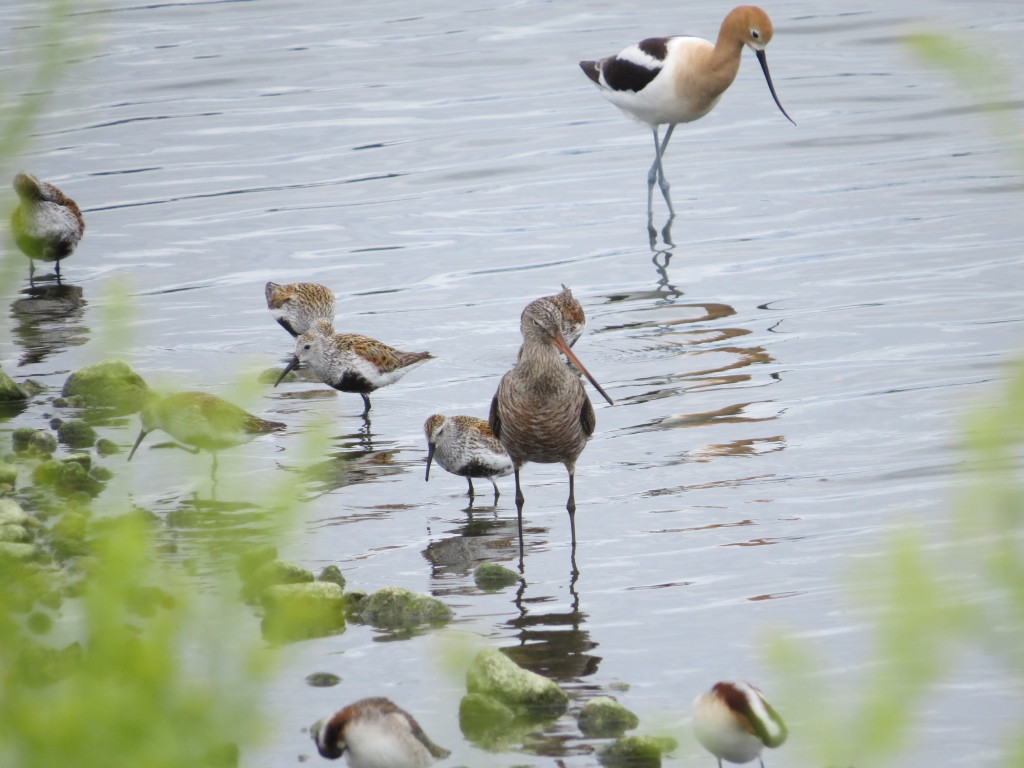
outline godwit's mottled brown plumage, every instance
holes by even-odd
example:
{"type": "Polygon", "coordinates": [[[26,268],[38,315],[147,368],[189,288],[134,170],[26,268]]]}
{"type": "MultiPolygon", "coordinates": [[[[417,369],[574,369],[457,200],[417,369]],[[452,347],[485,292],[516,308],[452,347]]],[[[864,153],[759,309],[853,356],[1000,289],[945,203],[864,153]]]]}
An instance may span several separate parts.
{"type": "Polygon", "coordinates": [[[326,287],[317,283],[303,282],[281,285],[269,281],[264,288],[268,308],[277,322],[293,336],[297,337],[310,330],[316,321],[323,320],[333,323],[335,310],[335,295],[326,287]]]}
{"type": "Polygon", "coordinates": [[[749,762],[757,758],[763,768],[764,764],[760,757],[764,747],[774,748],[784,744],[788,734],[786,726],[779,715],[768,703],[759,689],[743,681],[727,681],[717,683],[707,692],[701,694],[695,699],[693,725],[698,741],[716,757],[720,768],[723,760],[740,764],[749,762]]]}
{"type": "Polygon", "coordinates": [[[213,453],[213,468],[216,469],[218,451],[247,442],[257,436],[286,428],[283,423],[268,421],[253,415],[224,399],[204,392],[182,392],[163,396],[154,396],[143,408],[140,415],[142,427],[128,457],[129,462],[145,436],[154,429],[161,429],[179,442],[191,447],[189,452],[198,453],[201,449],[213,453]]]}
{"type": "Polygon", "coordinates": [[[301,363],[309,367],[322,382],[340,391],[360,394],[364,402],[364,417],[370,410],[369,393],[400,379],[414,366],[433,358],[429,352],[407,352],[398,350],[369,337],[357,334],[335,334],[331,323],[325,320],[317,320],[309,331],[296,338],[295,354],[274,385],[279,384],[286,374],[301,363]]]}
{"type": "Polygon", "coordinates": [[[19,248],[30,260],[30,283],[34,274],[34,261],[55,262],[57,281],[60,282],[60,262],[74,251],[85,230],[84,220],[77,204],[55,186],[26,173],[17,173],[13,185],[19,199],[19,204],[12,214],[11,226],[15,241],[19,248]]]}
{"type": "Polygon", "coordinates": [[[425,421],[424,430],[428,444],[428,450],[425,480],[429,481],[431,463],[435,459],[440,466],[449,472],[467,478],[469,495],[471,499],[475,496],[472,478],[487,478],[494,488],[495,503],[500,495],[494,478],[506,476],[514,471],[511,460],[499,441],[495,438],[486,420],[466,415],[445,416],[440,414],[433,414],[425,421]]]}
{"type": "Polygon", "coordinates": [[[522,344],[517,365],[503,376],[491,405],[489,423],[492,431],[512,458],[516,483],[516,500],[521,531],[523,496],[520,483],[520,468],[528,461],[543,463],[563,463],[569,475],[569,495],[566,507],[570,516],[572,540],[575,545],[575,525],[574,474],[576,461],[594,430],[596,421],[593,407],[579,378],[561,361],[560,350],[585,375],[610,404],[615,404],[572,352],[562,333],[563,314],[550,296],[529,303],[521,315],[522,344]]]}

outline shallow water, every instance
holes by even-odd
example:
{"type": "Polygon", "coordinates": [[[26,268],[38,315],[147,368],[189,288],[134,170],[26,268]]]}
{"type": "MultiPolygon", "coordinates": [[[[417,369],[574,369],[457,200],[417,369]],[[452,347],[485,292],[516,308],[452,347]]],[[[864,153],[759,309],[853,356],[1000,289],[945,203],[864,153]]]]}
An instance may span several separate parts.
{"type": "MultiPolygon", "coordinates": [[[[261,1],[91,5],[79,15],[88,50],[57,91],[22,165],[75,197],[88,218],[87,236],[62,270],[86,303],[31,312],[21,305],[22,272],[0,299],[12,309],[0,355],[4,370],[59,388],[69,371],[110,354],[122,355],[153,384],[227,394],[254,370],[281,364],[292,345],[264,308],[263,283],[315,279],[338,294],[338,327],[438,357],[373,397],[372,422],[364,428],[356,395],[295,397],[315,384],[282,385],[255,398],[249,408],[290,428],[221,457],[221,472],[256,486],[270,472],[296,469],[305,431],[326,424],[333,448],[282,554],[314,569],[338,563],[352,587],[368,590],[394,584],[437,595],[454,608],[454,631],[515,652],[517,660],[558,680],[576,701],[609,692],[640,716],[645,731],[685,729],[692,697],[720,678],[745,677],[772,691],[760,648],[769,629],[784,625],[815,639],[838,686],[851,686],[865,673],[866,619],[841,597],[843,577],[870,563],[888,529],[921,517],[940,527],[958,477],[957,428],[965,407],[991,396],[1022,336],[1020,174],[981,112],[908,54],[901,37],[924,22],[1004,54],[1007,81],[1020,74],[1024,9],[1011,2],[886,4],[868,1],[831,12],[805,0],[767,6],[777,30],[767,55],[779,96],[797,127],[777,112],[751,54],[715,112],[677,131],[666,158],[677,211],[669,245],[650,246],[644,210],[651,137],[603,100],[575,65],[654,33],[715,34],[722,4],[576,2],[307,4],[261,1]],[[498,505],[466,513],[465,482],[440,471],[424,485],[422,421],[432,412],[485,414],[498,380],[516,357],[522,306],[570,285],[589,316],[577,353],[618,404],[612,408],[594,396],[599,426],[577,469],[578,580],[571,580],[565,473],[556,465],[526,467],[525,586],[488,595],[473,586],[472,567],[484,559],[516,566],[515,509],[508,479],[498,505]],[[137,300],[131,341],[100,330],[119,285],[137,300]]],[[[436,741],[454,751],[450,764],[592,765],[595,747],[565,715],[520,753],[485,755],[461,737],[456,715],[463,682],[443,669],[444,632],[393,643],[369,627],[352,626],[342,635],[288,646],[270,694],[274,721],[267,743],[246,765],[285,765],[316,754],[303,728],[341,705],[366,695],[388,695],[415,714],[436,741]],[[304,675],[324,669],[344,678],[338,688],[309,688],[304,675]]],[[[998,762],[987,740],[1018,725],[1020,696],[983,660],[970,659],[945,680],[904,766],[998,762]]],[[[208,459],[141,450],[133,498],[163,515],[188,505],[196,488],[179,467],[204,471],[208,459]]],[[[17,73],[33,3],[1,6],[0,72],[17,73]]],[[[685,740],[667,765],[710,765],[710,757],[685,740]]],[[[138,427],[129,419],[103,434],[127,446],[138,427]]],[[[794,761],[802,748],[796,734],[770,764],[794,761]]],[[[4,426],[44,425],[39,407],[4,426]]],[[[1000,112],[1019,118],[1020,103],[1003,102],[1000,112]]],[[[656,199],[656,228],[665,225],[665,207],[656,199]]],[[[252,501],[239,490],[224,504],[252,501]]]]}

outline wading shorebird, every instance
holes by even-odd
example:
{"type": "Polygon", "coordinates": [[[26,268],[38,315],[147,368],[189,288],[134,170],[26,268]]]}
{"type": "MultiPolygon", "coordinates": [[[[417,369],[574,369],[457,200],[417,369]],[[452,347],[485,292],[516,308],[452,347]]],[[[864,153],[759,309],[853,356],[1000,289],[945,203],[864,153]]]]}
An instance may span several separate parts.
{"type": "Polygon", "coordinates": [[[428,449],[425,480],[429,481],[431,463],[435,459],[442,468],[455,475],[465,477],[468,483],[468,494],[471,500],[475,497],[473,478],[487,478],[493,486],[495,504],[500,494],[494,478],[508,476],[513,470],[512,460],[496,438],[485,420],[467,415],[446,416],[435,413],[427,419],[424,426],[428,449]]]}
{"type": "Polygon", "coordinates": [[[345,755],[350,768],[426,768],[436,759],[448,757],[450,752],[432,742],[412,715],[384,697],[364,698],[347,706],[328,719],[319,721],[311,727],[310,731],[321,757],[336,759],[345,755]]]}
{"type": "Polygon", "coordinates": [[[309,282],[301,282],[282,285],[267,281],[265,288],[265,295],[268,308],[277,322],[295,338],[310,330],[316,320],[325,320],[333,324],[335,309],[335,297],[331,290],[320,284],[309,282]]]}
{"type": "Polygon", "coordinates": [[[195,455],[203,449],[213,454],[212,472],[216,472],[218,451],[245,443],[260,435],[284,429],[286,424],[262,419],[217,396],[206,393],[189,391],[162,396],[154,395],[143,408],[140,415],[142,427],[128,457],[129,462],[146,435],[155,429],[161,429],[183,445],[177,446],[195,455]]]}
{"type": "Polygon", "coordinates": [[[511,458],[515,478],[520,544],[522,550],[522,512],[524,500],[520,480],[520,469],[525,462],[564,463],[569,476],[569,494],[566,508],[569,513],[573,551],[575,551],[575,515],[574,481],[575,463],[595,429],[596,421],[594,409],[578,376],[562,362],[559,351],[583,373],[611,405],[615,404],[571,350],[563,335],[563,314],[550,296],[529,303],[521,315],[521,331],[523,338],[517,364],[503,376],[490,406],[489,426],[511,458]]]}
{"type": "Polygon", "coordinates": [[[19,204],[12,213],[11,226],[17,247],[30,259],[30,285],[34,276],[34,261],[55,262],[57,280],[60,284],[60,261],[72,254],[85,231],[84,219],[77,204],[55,186],[26,173],[18,173],[14,179],[13,186],[19,198],[19,204]]]}
{"type": "Polygon", "coordinates": [[[648,174],[648,217],[652,215],[653,185],[657,179],[671,216],[675,215],[669,192],[670,186],[663,169],[663,155],[677,124],[698,120],[713,108],[737,76],[744,44],[753,50],[760,64],[775,103],[789,121],[795,124],[782,106],[776,94],[766,61],[765,50],[773,35],[772,23],[766,13],[757,6],[738,6],[724,18],[715,43],[693,36],[676,36],[648,38],[604,59],[578,62],[584,73],[598,85],[603,96],[626,114],[651,127],[655,146],[655,158],[648,174]],[[659,140],[659,127],[662,123],[668,125],[664,138],[659,140]]]}
{"type": "Polygon", "coordinates": [[[325,320],[317,320],[311,329],[297,338],[294,356],[275,383],[275,388],[285,375],[301,363],[309,367],[322,382],[340,391],[360,394],[364,402],[363,416],[367,415],[371,407],[369,393],[398,381],[412,368],[434,357],[428,352],[406,352],[395,349],[369,337],[357,334],[336,334],[331,323],[325,320]]]}
{"type": "Polygon", "coordinates": [[[747,682],[718,682],[707,692],[700,694],[694,702],[694,731],[699,742],[716,757],[720,768],[723,760],[734,763],[747,763],[757,758],[764,768],[760,755],[765,747],[774,748],[784,744],[788,734],[786,727],[779,715],[765,700],[761,691],[747,682]]]}

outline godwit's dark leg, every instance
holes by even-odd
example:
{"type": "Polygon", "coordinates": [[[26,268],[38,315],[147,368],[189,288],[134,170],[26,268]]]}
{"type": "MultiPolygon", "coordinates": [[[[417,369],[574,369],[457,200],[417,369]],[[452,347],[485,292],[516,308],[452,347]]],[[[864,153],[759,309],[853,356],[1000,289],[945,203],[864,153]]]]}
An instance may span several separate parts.
{"type": "Polygon", "coordinates": [[[371,406],[369,398],[366,393],[360,393],[364,403],[364,410],[361,415],[365,416],[369,413],[371,406]]]}
{"type": "Polygon", "coordinates": [[[471,500],[475,498],[475,491],[473,483],[471,478],[467,476],[468,488],[468,495],[471,500]]]}
{"type": "Polygon", "coordinates": [[[569,476],[569,495],[566,507],[569,514],[572,546],[575,548],[576,537],[575,532],[575,523],[574,519],[576,507],[574,496],[574,465],[566,465],[569,476]]]}
{"type": "Polygon", "coordinates": [[[29,260],[30,272],[30,287],[34,287],[34,260],[30,258],[29,260]]]}
{"type": "Polygon", "coordinates": [[[60,260],[55,261],[55,268],[58,286],[61,284],[60,261],[60,260]]]}
{"type": "Polygon", "coordinates": [[[521,489],[520,478],[520,470],[517,466],[514,471],[516,490],[515,498],[517,509],[517,517],[520,552],[520,558],[522,559],[524,550],[523,535],[523,517],[522,515],[525,499],[521,489]]]}

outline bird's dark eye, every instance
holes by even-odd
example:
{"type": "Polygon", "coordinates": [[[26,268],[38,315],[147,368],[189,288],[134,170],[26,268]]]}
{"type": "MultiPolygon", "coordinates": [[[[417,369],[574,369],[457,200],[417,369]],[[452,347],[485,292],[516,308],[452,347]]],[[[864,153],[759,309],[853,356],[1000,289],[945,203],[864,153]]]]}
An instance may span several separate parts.
{"type": "Polygon", "coordinates": [[[756,30],[751,30],[751,35],[752,39],[756,40],[760,38],[760,33],[756,30]]]}
{"type": "Polygon", "coordinates": [[[307,350],[311,349],[311,345],[309,344],[305,344],[303,348],[303,349],[307,350]]]}

